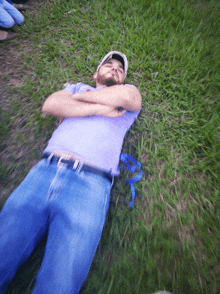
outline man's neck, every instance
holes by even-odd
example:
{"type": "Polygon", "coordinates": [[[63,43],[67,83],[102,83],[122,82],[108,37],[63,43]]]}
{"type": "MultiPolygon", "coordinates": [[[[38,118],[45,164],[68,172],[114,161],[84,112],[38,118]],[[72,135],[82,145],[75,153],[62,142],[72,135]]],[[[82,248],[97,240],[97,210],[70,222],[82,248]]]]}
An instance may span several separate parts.
{"type": "Polygon", "coordinates": [[[106,87],[106,85],[101,84],[96,81],[96,88],[102,87],[106,87]]]}
{"type": "Polygon", "coordinates": [[[120,85],[119,84],[111,83],[112,82],[108,83],[105,84],[101,83],[100,83],[96,81],[96,88],[103,87],[108,87],[116,85],[120,85]]]}

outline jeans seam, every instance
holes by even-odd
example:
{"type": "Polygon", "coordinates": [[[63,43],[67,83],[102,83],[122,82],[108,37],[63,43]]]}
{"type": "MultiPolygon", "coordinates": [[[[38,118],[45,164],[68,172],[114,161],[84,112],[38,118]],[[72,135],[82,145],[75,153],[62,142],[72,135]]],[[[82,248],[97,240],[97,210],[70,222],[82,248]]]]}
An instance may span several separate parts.
{"type": "MultiPolygon", "coordinates": [[[[35,279],[37,279],[39,276],[40,272],[42,272],[48,263],[48,261],[44,261],[45,258],[46,248],[45,246],[44,252],[44,256],[40,267],[38,271],[35,279]]],[[[53,239],[57,239],[56,238],[55,234],[53,239]]],[[[46,245],[47,247],[47,242],[46,245]]],[[[49,235],[49,232],[48,233],[49,235]]],[[[36,283],[35,284],[36,286],[36,283]]]]}
{"type": "Polygon", "coordinates": [[[111,190],[112,185],[111,184],[110,190],[105,193],[105,200],[103,208],[104,212],[103,214],[102,227],[103,228],[105,224],[105,221],[107,213],[106,211],[107,201],[110,196],[111,190]]]}

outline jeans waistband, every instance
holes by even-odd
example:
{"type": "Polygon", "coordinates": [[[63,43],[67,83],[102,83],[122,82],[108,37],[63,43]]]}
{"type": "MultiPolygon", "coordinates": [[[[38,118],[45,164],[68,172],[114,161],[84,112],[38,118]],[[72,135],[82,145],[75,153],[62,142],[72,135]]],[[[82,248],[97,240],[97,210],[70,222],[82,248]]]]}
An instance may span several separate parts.
{"type": "Polygon", "coordinates": [[[89,165],[84,164],[81,162],[77,160],[72,159],[68,159],[68,156],[59,156],[52,153],[47,152],[42,154],[42,159],[45,159],[50,158],[50,162],[57,162],[58,165],[63,164],[67,165],[68,168],[73,168],[71,169],[77,170],[79,167],[80,165],[80,170],[83,171],[87,171],[103,176],[109,180],[111,183],[113,179],[113,176],[109,173],[100,169],[93,167],[89,165]]]}

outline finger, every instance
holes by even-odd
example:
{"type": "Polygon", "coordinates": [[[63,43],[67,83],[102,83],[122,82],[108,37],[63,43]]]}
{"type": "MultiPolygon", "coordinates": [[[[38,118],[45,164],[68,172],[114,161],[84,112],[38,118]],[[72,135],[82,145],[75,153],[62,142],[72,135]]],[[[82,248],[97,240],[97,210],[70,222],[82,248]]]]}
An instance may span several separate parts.
{"type": "Polygon", "coordinates": [[[115,111],[111,113],[112,115],[110,116],[115,117],[119,117],[123,115],[126,111],[126,109],[125,109],[121,111],[115,111]]]}
{"type": "Polygon", "coordinates": [[[120,117],[122,115],[128,110],[124,109],[120,111],[119,112],[120,117]]]}

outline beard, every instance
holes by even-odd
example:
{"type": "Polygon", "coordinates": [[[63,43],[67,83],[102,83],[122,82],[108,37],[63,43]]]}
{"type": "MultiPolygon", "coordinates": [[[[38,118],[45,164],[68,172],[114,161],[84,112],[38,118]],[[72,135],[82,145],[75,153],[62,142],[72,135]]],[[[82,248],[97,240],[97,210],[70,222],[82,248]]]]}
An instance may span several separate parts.
{"type": "Polygon", "coordinates": [[[105,75],[99,75],[98,73],[97,79],[96,79],[98,83],[109,87],[109,86],[113,86],[118,84],[117,83],[114,79],[110,77],[111,78],[106,78],[105,75]]]}
{"type": "Polygon", "coordinates": [[[107,87],[112,86],[117,84],[116,81],[110,78],[108,80],[107,78],[104,82],[104,85],[109,86],[107,87]]]}

